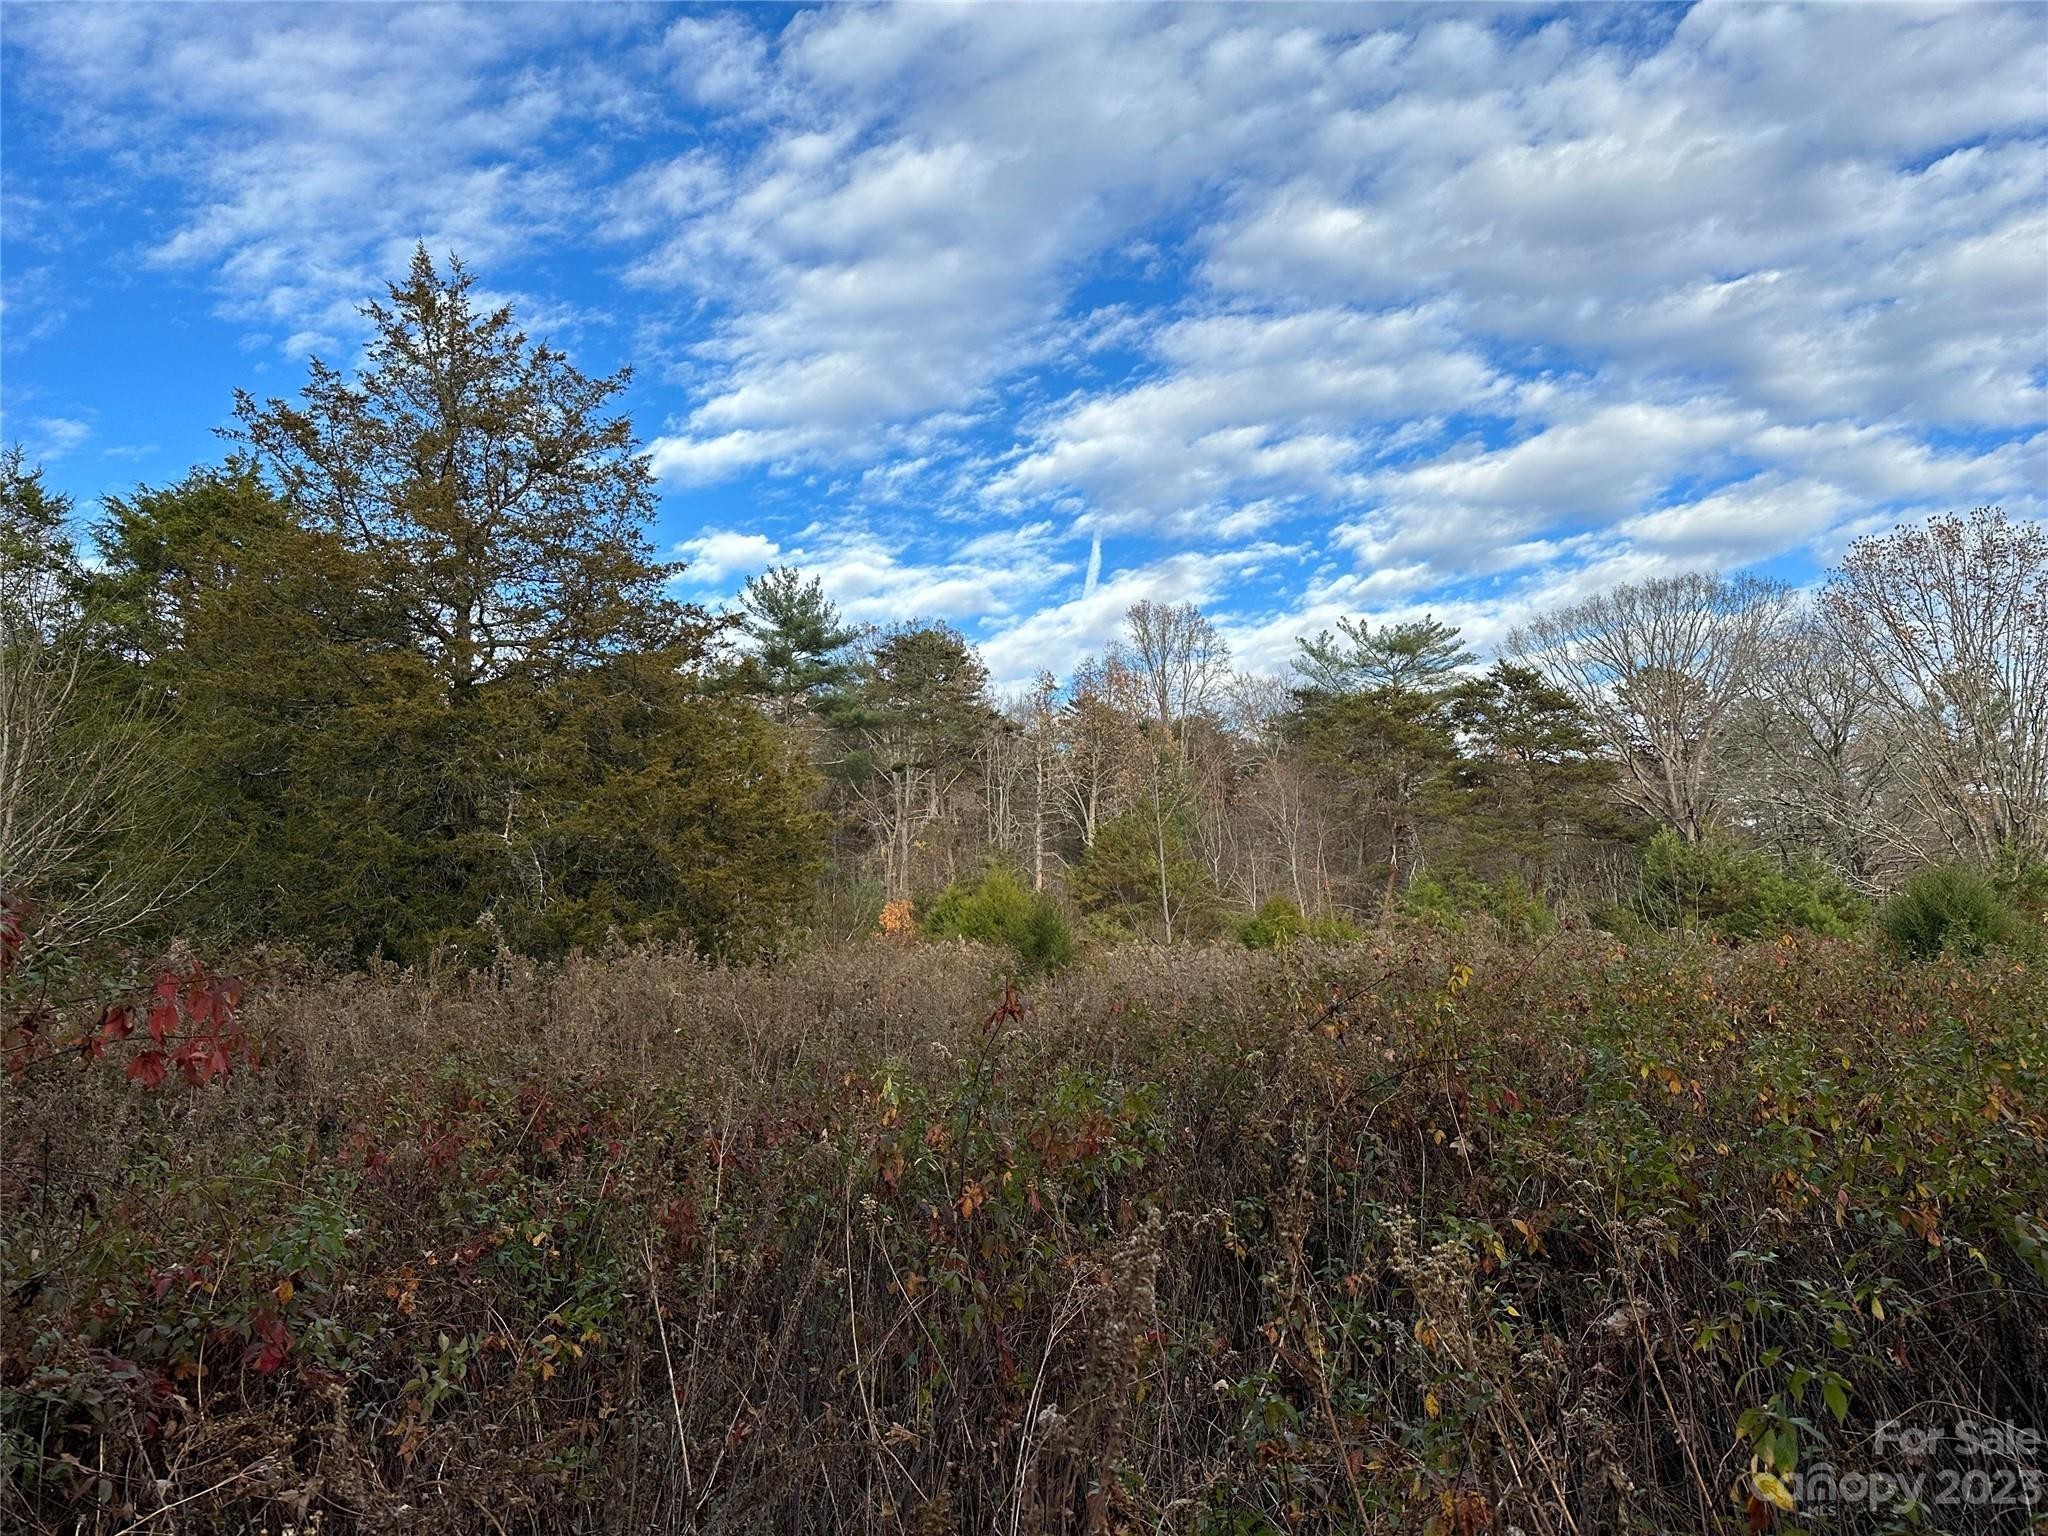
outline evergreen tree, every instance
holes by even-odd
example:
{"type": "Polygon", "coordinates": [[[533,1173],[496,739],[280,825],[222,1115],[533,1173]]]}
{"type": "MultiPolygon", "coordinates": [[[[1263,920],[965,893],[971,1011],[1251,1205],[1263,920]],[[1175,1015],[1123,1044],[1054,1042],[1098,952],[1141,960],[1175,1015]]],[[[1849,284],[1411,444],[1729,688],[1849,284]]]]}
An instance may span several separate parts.
{"type": "Polygon", "coordinates": [[[1313,767],[1328,777],[1367,836],[1366,846],[1378,845],[1384,874],[1378,906],[1383,918],[1391,914],[1403,872],[1416,862],[1422,824],[1443,814],[1443,795],[1457,755],[1442,697],[1396,686],[1381,687],[1333,696],[1304,691],[1292,725],[1294,738],[1313,767]]]}
{"type": "Polygon", "coordinates": [[[1459,670],[1474,663],[1475,657],[1459,638],[1460,630],[1426,616],[1421,620],[1371,627],[1362,620],[1338,619],[1342,642],[1327,631],[1299,642],[1301,654],[1293,664],[1305,690],[1335,697],[1385,688],[1433,692],[1450,685],[1459,670]]]}
{"type": "Polygon", "coordinates": [[[4,633],[13,634],[16,626],[32,626],[42,633],[65,623],[77,587],[78,567],[69,529],[72,500],[46,487],[41,467],[28,468],[22,447],[14,445],[0,451],[0,622],[10,626],[4,633]]]}
{"type": "Polygon", "coordinates": [[[844,654],[858,632],[844,624],[815,576],[806,582],[793,567],[776,567],[749,580],[742,593],[742,629],[754,645],[753,660],[773,714],[785,724],[844,684],[854,670],[844,654]]]}
{"type": "Polygon", "coordinates": [[[723,686],[713,642],[720,623],[669,598],[646,539],[652,488],[628,422],[603,413],[625,378],[588,379],[552,348],[527,343],[507,310],[475,311],[460,264],[443,278],[421,250],[406,281],[366,310],[376,329],[366,370],[354,383],[315,359],[301,402],[237,400],[251,458],[110,504],[102,536],[103,644],[177,712],[213,875],[187,915],[234,936],[282,939],[328,953],[415,958],[440,945],[485,949],[502,940],[542,953],[622,934],[685,934],[718,951],[757,947],[803,913],[822,827],[810,804],[812,776],[786,735],[723,686]]]}
{"type": "Polygon", "coordinates": [[[1458,685],[1449,698],[1449,718],[1462,741],[1454,776],[1458,853],[1467,868],[1487,879],[1500,874],[1503,865],[1540,893],[1561,873],[1573,845],[1621,838],[1629,829],[1613,793],[1616,767],[1602,756],[1599,736],[1571,698],[1532,668],[1500,661],[1483,676],[1458,685]]]}
{"type": "Polygon", "coordinates": [[[1213,936],[1221,900],[1207,869],[1192,853],[1188,815],[1169,813],[1162,823],[1151,803],[1139,803],[1105,820],[1070,876],[1069,889],[1082,909],[1114,932],[1167,942],[1213,936]]]}
{"type": "Polygon", "coordinates": [[[1392,914],[1403,870],[1417,861],[1419,833],[1425,820],[1440,815],[1456,748],[1448,711],[1449,690],[1458,670],[1473,660],[1455,628],[1427,618],[1372,630],[1361,621],[1339,620],[1348,645],[1340,645],[1326,632],[1303,642],[1295,667],[1304,684],[1296,690],[1291,735],[1311,764],[1332,781],[1363,826],[1377,829],[1385,873],[1378,906],[1383,919],[1392,914]]]}
{"type": "Polygon", "coordinates": [[[511,678],[533,683],[627,648],[663,641],[678,615],[662,596],[669,571],[654,562],[645,534],[655,509],[650,472],[626,418],[603,413],[630,380],[630,370],[593,380],[547,344],[530,344],[507,306],[479,313],[469,299],[475,278],[457,261],[444,278],[420,246],[406,281],[363,310],[375,331],[359,383],[314,358],[301,404],[237,394],[238,436],[253,447],[296,516],[310,530],[337,535],[370,564],[372,578],[401,612],[412,642],[458,705],[488,682],[511,678]]]}

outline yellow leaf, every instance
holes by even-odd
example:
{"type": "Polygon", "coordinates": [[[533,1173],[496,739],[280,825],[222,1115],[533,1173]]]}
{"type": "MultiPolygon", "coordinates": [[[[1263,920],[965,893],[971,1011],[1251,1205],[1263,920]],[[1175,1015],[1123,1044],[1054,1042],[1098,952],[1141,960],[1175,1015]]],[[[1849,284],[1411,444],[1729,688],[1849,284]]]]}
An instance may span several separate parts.
{"type": "Polygon", "coordinates": [[[1870,1299],[1870,1312],[1873,1319],[1882,1322],[1885,1318],[1885,1312],[1881,1300],[1874,1296],[1870,1299]]]}
{"type": "Polygon", "coordinates": [[[1751,1474],[1752,1486],[1758,1497],[1781,1511],[1789,1513],[1796,1509],[1796,1501],[1787,1487],[1777,1476],[1770,1472],[1758,1471],[1751,1474]]]}
{"type": "Polygon", "coordinates": [[[289,1304],[295,1293],[295,1288],[292,1281],[288,1278],[279,1283],[275,1290],[276,1297],[280,1304],[289,1304]]]}
{"type": "Polygon", "coordinates": [[[1424,1404],[1426,1415],[1431,1419],[1439,1418],[1441,1411],[1441,1405],[1437,1395],[1432,1391],[1425,1393],[1424,1404]]]}

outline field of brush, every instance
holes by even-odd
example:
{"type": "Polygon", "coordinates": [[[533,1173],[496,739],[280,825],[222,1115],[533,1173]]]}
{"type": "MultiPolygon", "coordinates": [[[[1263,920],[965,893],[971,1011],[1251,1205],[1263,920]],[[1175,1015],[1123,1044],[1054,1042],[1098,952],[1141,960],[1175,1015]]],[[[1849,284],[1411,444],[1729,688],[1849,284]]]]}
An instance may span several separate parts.
{"type": "Polygon", "coordinates": [[[1007,993],[991,951],[878,941],[751,970],[649,952],[465,977],[248,975],[236,1015],[251,1060],[154,1084],[120,1064],[148,1034],[35,1062],[5,1092],[0,1410],[7,1527],[71,1531],[1496,1532],[2027,1530],[2048,1508],[2024,1439],[1994,1463],[1901,1453],[1898,1424],[2048,1426],[2048,980],[2001,960],[1906,965],[1852,943],[1626,946],[1593,934],[1522,948],[1411,934],[1333,950],[1116,949],[1023,994],[1007,993]],[[1822,1495],[1919,1467],[1921,1509],[1822,1495]],[[1975,1465],[2017,1475],[1948,1486],[1975,1465]]]}

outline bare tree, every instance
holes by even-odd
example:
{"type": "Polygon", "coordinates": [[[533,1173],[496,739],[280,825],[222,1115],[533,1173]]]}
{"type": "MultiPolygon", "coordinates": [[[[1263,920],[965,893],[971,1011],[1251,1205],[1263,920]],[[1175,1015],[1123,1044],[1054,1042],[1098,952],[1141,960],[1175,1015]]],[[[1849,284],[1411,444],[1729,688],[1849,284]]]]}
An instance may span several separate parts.
{"type": "Polygon", "coordinates": [[[1787,586],[1759,578],[1692,573],[1625,585],[1532,621],[1509,635],[1509,651],[1542,671],[1589,716],[1622,766],[1618,790],[1633,807],[1673,828],[1690,843],[1700,840],[1723,813],[1730,789],[1723,772],[1739,711],[1754,696],[1780,644],[1794,599],[1787,586]]]}
{"type": "Polygon", "coordinates": [[[79,636],[69,588],[77,572],[62,522],[70,504],[43,491],[39,474],[25,470],[18,450],[0,456],[0,892],[34,904],[36,946],[46,957],[101,944],[158,912],[177,886],[161,747],[151,723],[140,710],[104,703],[90,685],[88,648],[79,636]]]}
{"type": "Polygon", "coordinates": [[[1915,859],[1914,840],[1903,830],[1893,791],[1898,769],[1896,742],[1869,682],[1850,657],[1825,612],[1808,611],[1790,625],[1776,665],[1754,710],[1756,771],[1746,776],[1756,787],[1756,815],[1764,831],[1787,852],[1810,847],[1856,886],[1870,892],[1884,887],[1903,857],[1915,859]]]}
{"type": "Polygon", "coordinates": [[[1058,682],[1050,671],[1040,671],[1030,692],[1012,708],[1025,747],[1029,830],[1029,860],[1033,890],[1042,891],[1047,884],[1049,859],[1052,855],[1052,826],[1062,792],[1066,764],[1060,749],[1059,724],[1057,706],[1058,682]]]}
{"type": "Polygon", "coordinates": [[[1345,821],[1331,801],[1328,785],[1310,769],[1289,740],[1288,722],[1296,701],[1287,679],[1272,675],[1241,675],[1232,691],[1232,724],[1242,748],[1244,782],[1233,819],[1243,823],[1247,870],[1239,882],[1247,905],[1255,908],[1267,895],[1286,895],[1304,913],[1320,916],[1330,910],[1334,884],[1329,860],[1345,821]]]}
{"type": "Polygon", "coordinates": [[[1170,944],[1174,935],[1174,910],[1170,877],[1172,829],[1201,803],[1195,784],[1200,776],[1194,750],[1197,727],[1207,722],[1224,701],[1231,678],[1228,648],[1212,622],[1192,603],[1168,605],[1147,600],[1126,611],[1124,652],[1149,714],[1138,761],[1140,789],[1150,817],[1164,937],[1170,944]]]}
{"type": "Polygon", "coordinates": [[[1135,756],[1138,737],[1136,706],[1138,684],[1130,668],[1114,648],[1106,658],[1087,658],[1077,666],[1061,717],[1063,771],[1059,779],[1060,804],[1084,851],[1093,845],[1101,823],[1122,809],[1128,762],[1135,756]]]}
{"type": "Polygon", "coordinates": [[[2037,858],[2048,854],[2048,533],[2040,525],[2012,521],[1999,508],[1978,508],[1966,517],[1950,516],[1855,543],[1821,596],[1824,610],[1906,755],[1898,789],[1924,831],[1915,850],[1924,856],[1960,856],[1986,863],[2004,852],[2037,858]]]}
{"type": "Polygon", "coordinates": [[[1129,663],[1139,677],[1155,724],[1173,734],[1181,750],[1186,751],[1194,722],[1219,708],[1231,678],[1228,647],[1212,622],[1192,603],[1169,605],[1146,600],[1132,606],[1125,615],[1125,647],[1129,663]]]}

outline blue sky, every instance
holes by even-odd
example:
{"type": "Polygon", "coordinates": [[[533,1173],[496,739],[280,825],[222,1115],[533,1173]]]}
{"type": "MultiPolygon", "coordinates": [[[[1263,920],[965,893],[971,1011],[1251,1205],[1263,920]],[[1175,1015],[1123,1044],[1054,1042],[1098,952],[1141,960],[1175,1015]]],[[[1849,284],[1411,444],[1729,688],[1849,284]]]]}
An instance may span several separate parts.
{"type": "Polygon", "coordinates": [[[2048,7],[1118,7],[674,8],[647,6],[7,5],[0,115],[0,427],[84,503],[217,457],[232,389],[290,393],[309,353],[352,362],[364,334],[355,310],[424,238],[594,372],[635,364],[630,407],[662,479],[661,547],[689,561],[683,592],[718,601],[769,562],[812,569],[856,619],[949,618],[977,639],[1005,682],[1099,649],[1136,598],[1201,601],[1249,668],[1282,668],[1295,639],[1345,614],[1449,616],[1485,645],[1524,614],[1619,580],[1686,568],[1758,567],[1805,580],[1853,535],[1931,511],[1998,501],[2022,517],[2048,514],[2048,7]]]}

